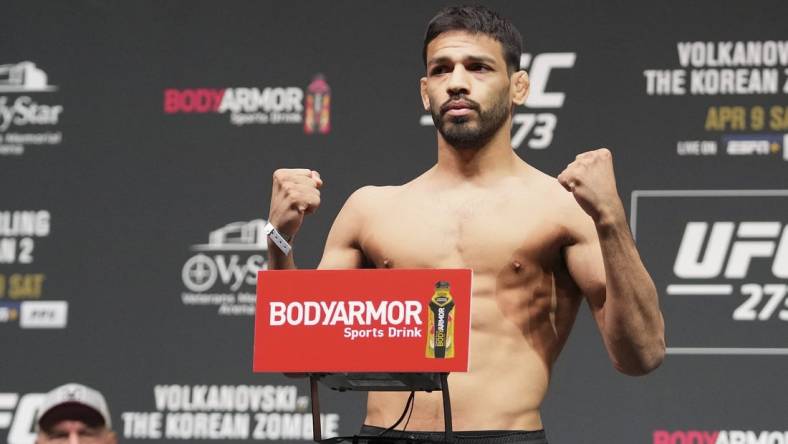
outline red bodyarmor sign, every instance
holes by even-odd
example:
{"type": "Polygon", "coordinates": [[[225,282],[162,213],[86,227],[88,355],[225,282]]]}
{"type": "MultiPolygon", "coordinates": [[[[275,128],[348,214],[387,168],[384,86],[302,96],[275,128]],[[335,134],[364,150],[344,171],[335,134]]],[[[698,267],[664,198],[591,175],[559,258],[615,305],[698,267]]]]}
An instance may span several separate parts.
{"type": "Polygon", "coordinates": [[[254,372],[460,372],[468,370],[470,321],[471,269],[429,269],[407,270],[363,269],[359,270],[283,270],[259,271],[258,278],[254,352],[254,372]]]}

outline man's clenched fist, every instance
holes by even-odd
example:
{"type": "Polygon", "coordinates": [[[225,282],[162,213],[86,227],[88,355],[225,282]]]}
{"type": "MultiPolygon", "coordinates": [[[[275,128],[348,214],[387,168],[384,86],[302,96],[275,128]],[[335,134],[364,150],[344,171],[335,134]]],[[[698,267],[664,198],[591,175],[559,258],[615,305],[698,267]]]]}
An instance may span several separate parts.
{"type": "Polygon", "coordinates": [[[313,213],[320,206],[320,193],[319,189],[323,183],[318,172],[310,169],[279,169],[274,172],[273,177],[272,195],[269,214],[269,222],[277,228],[281,233],[292,237],[297,233],[303,221],[304,215],[313,213]]]}
{"type": "Polygon", "coordinates": [[[604,148],[579,154],[574,162],[570,163],[567,167],[556,179],[569,191],[573,193],[574,198],[586,213],[590,215],[597,224],[601,222],[608,222],[624,215],[623,206],[617,191],[611,152],[604,148]]]}

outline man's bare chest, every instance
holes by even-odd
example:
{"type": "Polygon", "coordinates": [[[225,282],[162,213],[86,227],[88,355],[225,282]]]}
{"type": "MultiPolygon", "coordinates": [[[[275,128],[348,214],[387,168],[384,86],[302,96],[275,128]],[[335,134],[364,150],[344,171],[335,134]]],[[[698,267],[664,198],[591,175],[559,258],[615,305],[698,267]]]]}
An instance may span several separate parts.
{"type": "Polygon", "coordinates": [[[462,198],[442,198],[438,196],[421,196],[399,199],[379,208],[374,214],[366,215],[361,238],[361,248],[370,266],[381,268],[471,268],[476,272],[496,272],[510,268],[548,268],[560,258],[560,250],[566,243],[566,230],[560,219],[543,200],[522,198],[514,200],[510,196],[487,194],[462,198]]]}

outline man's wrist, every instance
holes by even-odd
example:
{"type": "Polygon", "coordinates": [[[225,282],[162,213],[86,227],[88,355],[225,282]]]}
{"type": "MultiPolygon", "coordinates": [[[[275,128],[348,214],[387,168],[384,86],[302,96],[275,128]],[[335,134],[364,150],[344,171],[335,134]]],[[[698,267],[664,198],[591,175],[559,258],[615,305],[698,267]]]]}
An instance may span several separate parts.
{"type": "Polygon", "coordinates": [[[290,234],[288,234],[278,229],[277,228],[277,232],[289,243],[292,244],[292,241],[294,236],[290,234]]]}
{"type": "Polygon", "coordinates": [[[263,231],[268,240],[269,248],[273,246],[280,250],[283,254],[288,255],[292,249],[291,243],[292,239],[292,236],[279,232],[277,228],[269,221],[265,226],[263,231]]]}
{"type": "Polygon", "coordinates": [[[624,209],[620,202],[609,206],[599,211],[598,216],[595,222],[596,227],[599,232],[604,233],[627,227],[626,217],[624,209]]]}

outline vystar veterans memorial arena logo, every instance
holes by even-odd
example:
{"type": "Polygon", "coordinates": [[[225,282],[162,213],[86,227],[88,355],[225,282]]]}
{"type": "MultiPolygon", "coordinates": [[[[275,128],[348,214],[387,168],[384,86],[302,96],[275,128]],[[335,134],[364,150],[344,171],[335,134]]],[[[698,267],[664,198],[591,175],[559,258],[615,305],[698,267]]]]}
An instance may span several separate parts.
{"type": "Polygon", "coordinates": [[[48,77],[45,71],[32,62],[25,61],[17,63],[0,65],[0,155],[22,155],[28,146],[54,146],[62,143],[63,135],[59,128],[60,119],[64,110],[63,105],[52,102],[50,94],[58,90],[56,86],[49,84],[48,77]]]}
{"type": "Polygon", "coordinates": [[[305,90],[297,86],[206,88],[202,87],[181,89],[177,88],[168,88],[163,91],[163,110],[165,114],[228,114],[231,125],[240,126],[255,124],[274,125],[302,125],[305,134],[328,134],[331,128],[330,119],[331,90],[323,74],[316,74],[305,90]]]}
{"type": "Polygon", "coordinates": [[[233,222],[210,232],[207,244],[194,244],[191,248],[195,253],[185,261],[181,271],[182,281],[187,290],[181,294],[182,304],[190,306],[215,306],[219,315],[253,315],[255,310],[257,272],[267,268],[267,240],[263,231],[267,221],[261,219],[244,222],[233,222]]]}

